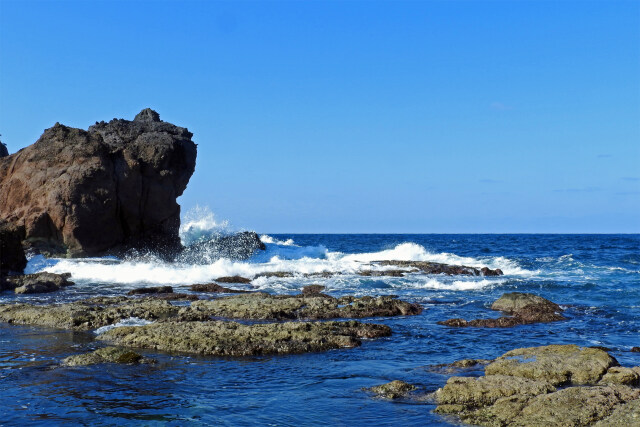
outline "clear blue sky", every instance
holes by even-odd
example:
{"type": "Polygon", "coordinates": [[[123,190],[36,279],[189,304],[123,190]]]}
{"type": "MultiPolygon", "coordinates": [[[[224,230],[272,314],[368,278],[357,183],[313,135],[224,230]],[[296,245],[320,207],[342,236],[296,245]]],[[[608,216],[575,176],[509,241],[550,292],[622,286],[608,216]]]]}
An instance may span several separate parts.
{"type": "Polygon", "coordinates": [[[11,153],[31,143],[56,121],[84,129],[97,120],[132,117],[145,106],[156,109],[164,120],[190,128],[199,147],[196,171],[181,201],[184,210],[200,203],[236,226],[269,232],[640,232],[640,1],[602,1],[244,2],[109,2],[105,1],[43,2],[0,0],[0,132],[11,153]]]}

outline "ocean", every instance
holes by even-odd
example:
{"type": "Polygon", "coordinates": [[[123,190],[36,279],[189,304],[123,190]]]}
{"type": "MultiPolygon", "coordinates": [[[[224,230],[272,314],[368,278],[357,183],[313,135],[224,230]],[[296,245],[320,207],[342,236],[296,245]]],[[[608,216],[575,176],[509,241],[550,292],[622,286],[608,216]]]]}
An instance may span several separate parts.
{"type": "MultiPolygon", "coordinates": [[[[202,357],[141,350],[142,354],[159,360],[154,365],[97,365],[85,367],[59,367],[62,358],[100,347],[93,332],[74,332],[0,323],[0,425],[48,425],[66,423],[81,425],[259,425],[282,426],[321,425],[456,425],[456,419],[434,414],[435,404],[427,395],[444,385],[449,375],[433,366],[466,358],[494,358],[513,348],[551,344],[572,344],[607,347],[623,366],[640,366],[640,353],[629,352],[633,346],[640,346],[640,235],[384,234],[364,235],[347,234],[261,235],[268,249],[243,262],[222,259],[199,265],[170,264],[148,254],[134,254],[126,258],[66,259],[31,258],[26,272],[70,272],[75,285],[56,293],[36,295],[0,294],[0,302],[63,302],[99,295],[121,295],[140,286],[173,285],[175,292],[186,291],[186,285],[209,282],[220,276],[241,275],[249,278],[264,271],[291,271],[295,276],[287,278],[261,277],[237,288],[283,294],[298,293],[304,285],[321,284],[330,295],[394,295],[425,307],[421,315],[363,320],[389,325],[394,333],[390,337],[364,341],[361,347],[298,355],[237,358],[202,357]],[[554,301],[565,309],[566,321],[501,329],[444,327],[435,323],[444,319],[498,317],[487,307],[505,292],[530,292],[554,301]],[[403,277],[366,277],[356,274],[375,260],[417,260],[502,269],[504,276],[487,277],[410,274],[403,277]],[[385,401],[361,389],[398,379],[414,384],[425,399],[385,401]],[[304,274],[328,271],[340,273],[331,277],[308,277],[304,274]]],[[[190,225],[181,230],[185,244],[208,237],[206,228],[190,225]]],[[[482,375],[482,370],[471,370],[466,375],[482,375]]]]}

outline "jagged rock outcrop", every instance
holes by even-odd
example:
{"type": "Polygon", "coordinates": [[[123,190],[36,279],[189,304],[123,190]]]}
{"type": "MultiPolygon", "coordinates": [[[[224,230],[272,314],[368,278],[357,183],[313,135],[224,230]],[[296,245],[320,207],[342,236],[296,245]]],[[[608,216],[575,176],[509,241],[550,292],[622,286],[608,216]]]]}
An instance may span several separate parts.
{"type": "Polygon", "coordinates": [[[46,252],[73,256],[98,255],[110,250],[132,248],[171,251],[181,247],[178,232],[180,217],[180,208],[176,200],[184,191],[195,168],[196,146],[191,140],[192,134],[185,128],[161,121],[157,113],[146,108],[131,121],[119,119],[97,123],[85,130],[68,127],[58,123],[46,130],[35,143],[11,155],[0,158],[0,218],[25,229],[26,242],[46,252]]]}
{"type": "Polygon", "coordinates": [[[8,150],[5,144],[0,142],[0,158],[8,156],[9,154],[8,150]]]}
{"type": "Polygon", "coordinates": [[[57,291],[63,288],[75,284],[68,279],[72,276],[69,273],[59,274],[44,272],[22,275],[15,275],[6,277],[4,281],[4,289],[14,289],[16,294],[26,294],[45,293],[57,291]]]}

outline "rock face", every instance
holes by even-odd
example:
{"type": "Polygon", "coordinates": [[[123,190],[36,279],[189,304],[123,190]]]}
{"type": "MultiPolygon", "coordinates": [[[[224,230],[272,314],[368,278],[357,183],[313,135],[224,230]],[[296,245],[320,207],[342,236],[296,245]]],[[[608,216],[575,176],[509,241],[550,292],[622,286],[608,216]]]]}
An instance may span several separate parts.
{"type": "Polygon", "coordinates": [[[67,279],[71,278],[69,273],[61,274],[43,272],[41,273],[23,275],[9,276],[5,278],[4,283],[5,289],[13,289],[18,294],[26,294],[45,293],[57,291],[64,287],[75,284],[67,279]]]}
{"type": "Polygon", "coordinates": [[[341,348],[351,348],[361,345],[360,339],[382,337],[391,335],[391,329],[385,325],[365,324],[354,321],[342,322],[293,322],[245,325],[233,322],[214,321],[204,322],[165,322],[136,327],[122,327],[112,329],[98,336],[98,339],[119,345],[167,351],[174,351],[221,356],[242,356],[315,352],[341,348]]]}
{"type": "Polygon", "coordinates": [[[487,366],[483,378],[451,377],[443,388],[436,391],[435,396],[438,406],[435,412],[458,415],[465,423],[487,426],[547,426],[632,425],[640,420],[640,390],[623,384],[633,384],[637,379],[637,368],[620,368],[614,358],[602,350],[571,345],[553,345],[541,347],[516,349],[506,353],[487,366]]]}
{"type": "Polygon", "coordinates": [[[180,208],[175,199],[183,193],[195,168],[196,146],[191,140],[192,134],[186,129],[161,121],[157,112],[147,109],[139,113],[133,121],[119,119],[94,124],[86,131],[57,124],[45,131],[34,144],[6,157],[0,158],[0,217],[15,225],[24,227],[27,242],[50,253],[64,253],[70,256],[96,255],[115,248],[150,248],[169,251],[180,248],[178,233],[180,208]]]}
{"type": "Polygon", "coordinates": [[[22,273],[27,264],[27,260],[24,253],[21,242],[24,237],[24,228],[14,226],[0,221],[0,278],[10,272],[22,273]]]}
{"type": "Polygon", "coordinates": [[[5,144],[1,142],[0,143],[0,158],[8,156],[9,154],[8,150],[5,144]]]}
{"type": "Polygon", "coordinates": [[[536,295],[525,293],[514,292],[505,294],[493,303],[491,307],[494,310],[501,311],[508,315],[495,319],[476,319],[468,321],[463,319],[456,318],[438,322],[437,323],[443,325],[453,327],[510,327],[520,325],[536,323],[544,323],[563,320],[566,319],[559,313],[563,310],[557,304],[536,295]]]}

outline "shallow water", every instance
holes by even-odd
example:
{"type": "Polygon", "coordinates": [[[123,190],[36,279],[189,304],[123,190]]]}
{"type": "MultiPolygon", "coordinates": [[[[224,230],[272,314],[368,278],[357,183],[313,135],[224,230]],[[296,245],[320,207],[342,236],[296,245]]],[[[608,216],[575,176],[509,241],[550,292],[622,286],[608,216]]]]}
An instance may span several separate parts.
{"type": "Polygon", "coordinates": [[[176,292],[185,290],[180,286],[209,281],[219,276],[237,274],[250,277],[262,271],[291,271],[294,278],[262,278],[238,287],[279,293],[294,293],[307,284],[320,283],[332,294],[395,294],[404,299],[420,303],[426,308],[420,316],[366,320],[391,326],[392,337],[363,342],[362,347],[303,355],[233,359],[141,352],[160,361],[157,365],[129,366],[106,365],[66,368],[57,366],[62,358],[97,347],[92,334],[0,324],[0,425],[72,422],[79,424],[197,425],[202,423],[228,425],[390,425],[451,425],[456,420],[433,414],[433,401],[389,401],[375,398],[360,389],[399,378],[417,385],[426,395],[444,384],[448,376],[431,371],[428,366],[466,358],[493,358],[514,347],[565,343],[606,346],[622,365],[640,365],[640,354],[628,352],[640,343],[640,235],[276,235],[263,237],[269,249],[246,262],[219,261],[208,266],[171,265],[143,255],[124,260],[47,260],[37,257],[29,261],[28,271],[71,272],[76,285],[54,294],[31,296],[0,295],[0,301],[60,302],[96,295],[122,295],[133,287],[172,284],[176,292]],[[437,325],[436,321],[454,317],[471,318],[498,316],[487,307],[503,293],[516,290],[538,294],[565,306],[568,321],[503,329],[453,329],[437,325]],[[429,276],[411,274],[402,278],[357,276],[357,271],[372,268],[368,262],[383,259],[424,260],[504,269],[505,275],[497,278],[429,276]],[[305,278],[304,274],[328,270],[344,273],[330,278],[305,278]]]}

